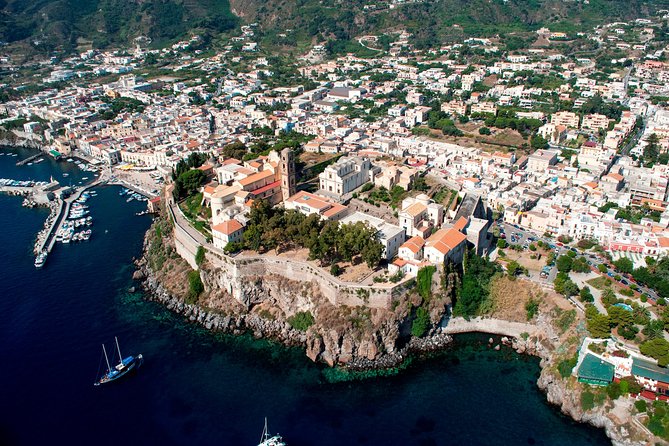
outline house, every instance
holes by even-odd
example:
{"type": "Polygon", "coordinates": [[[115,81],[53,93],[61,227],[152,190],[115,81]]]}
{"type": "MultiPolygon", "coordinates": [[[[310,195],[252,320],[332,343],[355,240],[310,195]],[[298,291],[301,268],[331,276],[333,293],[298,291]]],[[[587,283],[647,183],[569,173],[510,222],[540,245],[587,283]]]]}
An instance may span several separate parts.
{"type": "Polygon", "coordinates": [[[418,236],[414,236],[405,242],[401,245],[398,251],[398,258],[405,260],[421,260],[423,257],[423,250],[425,245],[425,241],[422,237],[418,236]]]}
{"type": "Polygon", "coordinates": [[[228,243],[239,242],[243,239],[242,238],[244,227],[240,222],[234,219],[230,219],[212,227],[213,244],[216,248],[223,249],[228,243]]]}
{"type": "Polygon", "coordinates": [[[534,173],[538,174],[542,174],[546,172],[550,166],[557,164],[557,152],[548,150],[542,150],[538,150],[528,157],[527,170],[534,173]]]}
{"type": "Polygon", "coordinates": [[[555,113],[551,116],[551,123],[555,125],[563,125],[569,128],[579,128],[579,122],[580,120],[579,115],[573,112],[562,111],[555,113]]]}
{"type": "Polygon", "coordinates": [[[359,212],[355,212],[341,219],[341,224],[354,224],[358,222],[364,222],[370,227],[377,230],[377,238],[384,248],[383,253],[383,258],[389,261],[396,256],[399,248],[405,239],[405,232],[403,228],[390,224],[379,218],[359,212]]]}
{"type": "Polygon", "coordinates": [[[296,210],[308,216],[313,214],[317,214],[324,220],[336,220],[340,218],[345,214],[347,207],[337,203],[332,202],[326,198],[307,192],[298,192],[284,201],[284,208],[296,210]]]}
{"type": "Polygon", "coordinates": [[[669,396],[669,369],[661,367],[649,361],[634,356],[633,360],[631,372],[637,382],[643,386],[645,390],[650,391],[663,396],[669,396]]]}
{"type": "Polygon", "coordinates": [[[400,225],[406,232],[407,236],[412,237],[418,235],[422,237],[426,237],[431,233],[433,228],[440,227],[443,221],[444,214],[442,205],[434,203],[426,194],[421,194],[414,198],[408,197],[402,201],[402,209],[398,215],[400,225]]]}
{"type": "Polygon", "coordinates": [[[328,194],[332,194],[340,197],[349,193],[360,187],[370,180],[371,163],[368,158],[362,157],[343,157],[333,164],[327,167],[319,176],[320,190],[328,194]]]}
{"type": "Polygon", "coordinates": [[[606,386],[613,380],[615,368],[614,365],[590,353],[586,353],[577,370],[578,381],[584,383],[601,386],[606,386]]]}
{"type": "Polygon", "coordinates": [[[433,264],[438,265],[442,265],[447,258],[456,263],[461,263],[463,259],[466,246],[466,236],[461,232],[453,228],[448,229],[441,229],[436,232],[426,240],[426,244],[424,250],[424,258],[433,264]]]}

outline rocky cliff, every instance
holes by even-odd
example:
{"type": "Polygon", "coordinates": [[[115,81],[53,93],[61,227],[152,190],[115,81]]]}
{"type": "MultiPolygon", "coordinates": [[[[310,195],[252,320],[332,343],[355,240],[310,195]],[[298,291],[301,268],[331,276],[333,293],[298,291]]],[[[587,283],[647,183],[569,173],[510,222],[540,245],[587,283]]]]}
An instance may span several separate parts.
{"type": "MultiPolygon", "coordinates": [[[[137,264],[139,271],[137,278],[141,278],[152,299],[160,301],[172,310],[211,329],[232,333],[251,332],[257,337],[269,337],[288,345],[303,345],[309,358],[316,362],[323,362],[331,366],[340,365],[356,370],[397,367],[411,353],[439,348],[450,342],[450,337],[433,333],[431,337],[416,339],[411,337],[410,330],[413,308],[421,302],[420,297],[410,292],[395,301],[391,309],[356,306],[334,305],[323,296],[317,283],[298,281],[276,274],[246,276],[233,285],[246,297],[243,305],[228,292],[230,276],[223,274],[211,263],[205,260],[199,267],[199,276],[204,286],[204,292],[194,297],[188,289],[190,266],[176,254],[169,221],[159,217],[147,235],[145,242],[145,255],[137,264]]],[[[445,299],[432,299],[429,308],[432,322],[438,323],[445,313],[445,299]]]]}

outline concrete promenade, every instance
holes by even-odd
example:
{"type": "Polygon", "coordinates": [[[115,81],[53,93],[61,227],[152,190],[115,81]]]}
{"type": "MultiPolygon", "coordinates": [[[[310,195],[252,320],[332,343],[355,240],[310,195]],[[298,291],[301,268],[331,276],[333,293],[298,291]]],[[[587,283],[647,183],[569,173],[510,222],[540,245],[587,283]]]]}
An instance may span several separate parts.
{"type": "Polygon", "coordinates": [[[492,318],[483,318],[479,317],[468,320],[461,317],[457,317],[446,320],[442,325],[441,332],[445,334],[454,334],[472,332],[479,332],[519,338],[523,332],[531,335],[538,330],[537,326],[532,324],[506,321],[492,318]]]}

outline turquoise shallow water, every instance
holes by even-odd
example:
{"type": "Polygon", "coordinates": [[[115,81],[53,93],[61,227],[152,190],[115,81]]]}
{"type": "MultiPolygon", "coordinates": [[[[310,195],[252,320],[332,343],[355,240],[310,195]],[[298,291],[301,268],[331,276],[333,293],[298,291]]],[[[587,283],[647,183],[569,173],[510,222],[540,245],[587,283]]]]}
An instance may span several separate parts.
{"type": "MultiPolygon", "coordinates": [[[[91,242],[56,247],[42,271],[32,266],[31,244],[46,215],[45,210],[21,208],[21,198],[0,195],[0,383],[0,445],[70,444],[197,445],[256,445],[266,416],[272,430],[282,433],[290,446],[311,445],[609,445],[602,431],[571,422],[549,406],[535,384],[539,371],[538,360],[504,349],[498,352],[487,348],[487,335],[458,336],[454,347],[429,359],[416,361],[399,376],[352,383],[327,384],[320,366],[312,364],[300,349],[289,349],[264,341],[212,334],[175,316],[156,304],[145,301],[140,293],[130,293],[133,256],[140,255],[143,235],[151,218],[134,216],[144,204],[124,202],[116,188],[100,188],[99,196],[89,201],[95,222],[91,242]],[[136,375],[109,387],[92,387],[99,363],[101,342],[111,343],[118,335],[125,353],[143,353],[147,361],[136,375]]],[[[69,164],[50,162],[17,169],[13,161],[0,155],[0,177],[45,179],[68,168],[72,179],[91,175],[69,164]]]]}

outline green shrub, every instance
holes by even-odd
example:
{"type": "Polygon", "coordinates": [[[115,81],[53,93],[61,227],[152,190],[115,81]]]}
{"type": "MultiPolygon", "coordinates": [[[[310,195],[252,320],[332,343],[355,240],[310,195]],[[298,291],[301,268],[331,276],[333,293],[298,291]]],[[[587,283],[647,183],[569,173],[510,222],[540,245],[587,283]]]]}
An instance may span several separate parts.
{"type": "Polygon", "coordinates": [[[336,263],[332,265],[330,269],[330,274],[334,276],[339,276],[341,273],[341,269],[338,264],[337,265],[336,263]]]}
{"type": "Polygon", "coordinates": [[[417,274],[417,279],[416,284],[418,292],[424,300],[428,300],[431,296],[432,278],[433,275],[436,271],[436,267],[432,266],[427,266],[420,269],[417,274]]]}
{"type": "Polygon", "coordinates": [[[195,257],[195,262],[198,267],[201,265],[205,258],[205,251],[204,247],[200,245],[197,250],[195,257]]]}
{"type": "Polygon", "coordinates": [[[302,331],[306,331],[309,327],[313,325],[315,321],[313,315],[308,311],[302,311],[304,312],[299,312],[288,318],[287,320],[291,327],[297,330],[302,331]]]}
{"type": "Polygon", "coordinates": [[[577,357],[575,356],[571,358],[561,361],[558,365],[558,372],[562,378],[568,378],[571,374],[573,369],[577,363],[577,357]]]}
{"type": "Polygon", "coordinates": [[[416,316],[412,324],[411,332],[413,337],[422,337],[427,331],[429,327],[430,323],[430,319],[428,311],[424,307],[419,307],[416,312],[416,316]]]}
{"type": "Polygon", "coordinates": [[[189,291],[188,290],[187,301],[189,303],[195,303],[200,294],[204,291],[204,286],[201,280],[199,271],[193,270],[188,273],[189,291]]]}
{"type": "Polygon", "coordinates": [[[534,318],[534,317],[537,313],[539,308],[539,301],[532,298],[530,298],[530,300],[526,303],[525,307],[526,311],[526,317],[528,321],[529,321],[534,318]]]}
{"type": "Polygon", "coordinates": [[[636,409],[639,413],[642,413],[647,411],[647,404],[645,400],[638,400],[636,401],[635,401],[634,405],[636,409]]]}
{"type": "Polygon", "coordinates": [[[587,411],[593,409],[595,405],[594,402],[595,395],[592,392],[588,391],[584,391],[581,395],[581,404],[582,410],[587,411]]]}
{"type": "Polygon", "coordinates": [[[615,382],[611,382],[606,388],[606,391],[609,397],[613,400],[614,400],[620,397],[622,393],[620,384],[615,382]]]}

